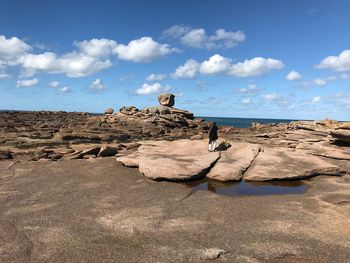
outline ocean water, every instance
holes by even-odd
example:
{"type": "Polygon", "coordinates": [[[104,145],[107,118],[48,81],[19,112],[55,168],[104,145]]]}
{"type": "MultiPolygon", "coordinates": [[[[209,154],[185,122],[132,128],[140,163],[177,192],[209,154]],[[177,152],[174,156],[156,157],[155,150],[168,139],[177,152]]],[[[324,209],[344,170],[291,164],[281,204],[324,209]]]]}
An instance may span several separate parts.
{"type": "Polygon", "coordinates": [[[196,118],[202,118],[206,121],[211,122],[216,122],[218,126],[230,126],[238,128],[250,128],[253,122],[258,123],[264,124],[273,123],[290,123],[291,121],[295,121],[297,120],[285,119],[266,119],[246,118],[234,118],[214,117],[207,117],[199,116],[196,118]]]}

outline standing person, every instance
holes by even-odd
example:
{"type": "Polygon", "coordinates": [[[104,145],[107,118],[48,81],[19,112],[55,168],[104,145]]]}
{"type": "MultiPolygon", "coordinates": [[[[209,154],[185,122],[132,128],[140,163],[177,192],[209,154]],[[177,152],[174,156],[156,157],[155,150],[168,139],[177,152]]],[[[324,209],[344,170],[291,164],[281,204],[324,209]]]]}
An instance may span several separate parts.
{"type": "Polygon", "coordinates": [[[218,139],[218,135],[217,134],[218,128],[215,122],[212,122],[211,127],[209,131],[209,142],[208,151],[210,152],[215,151],[216,145],[216,140],[218,139]]]}

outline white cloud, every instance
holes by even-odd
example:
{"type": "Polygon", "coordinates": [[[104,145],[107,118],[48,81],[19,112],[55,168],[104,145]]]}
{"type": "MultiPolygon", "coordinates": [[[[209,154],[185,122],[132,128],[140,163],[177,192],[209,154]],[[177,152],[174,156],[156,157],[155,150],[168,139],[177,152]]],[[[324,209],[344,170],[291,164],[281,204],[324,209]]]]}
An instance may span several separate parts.
{"type": "Polygon", "coordinates": [[[240,88],[235,90],[236,93],[240,94],[251,95],[255,95],[259,92],[260,92],[261,89],[256,86],[258,85],[254,84],[249,84],[248,87],[244,88],[240,88]]]}
{"type": "Polygon", "coordinates": [[[244,98],[243,99],[242,98],[240,102],[242,103],[240,104],[251,104],[251,99],[249,98],[244,98]]]}
{"type": "Polygon", "coordinates": [[[111,54],[113,49],[117,46],[117,42],[116,41],[102,38],[103,39],[96,39],[86,40],[79,42],[74,42],[74,45],[78,47],[82,53],[92,57],[107,57],[111,54]]]}
{"type": "Polygon", "coordinates": [[[127,45],[120,44],[114,49],[114,53],[117,54],[119,59],[136,62],[149,62],[153,60],[161,57],[176,51],[176,49],[172,48],[167,44],[161,44],[155,41],[150,37],[142,37],[142,38],[130,41],[127,45]]]}
{"type": "Polygon", "coordinates": [[[21,58],[21,65],[24,70],[23,75],[27,77],[35,74],[40,72],[47,73],[61,73],[66,75],[69,77],[82,77],[90,75],[105,69],[113,65],[112,64],[109,59],[103,61],[93,57],[91,57],[81,53],[71,52],[59,57],[55,53],[49,52],[44,52],[46,53],[35,55],[37,54],[27,54],[21,58]]]}
{"type": "Polygon", "coordinates": [[[292,70],[294,71],[289,72],[287,76],[286,75],[286,79],[292,81],[300,79],[301,77],[300,73],[297,73],[299,72],[292,70]]]}
{"type": "Polygon", "coordinates": [[[231,63],[231,59],[222,56],[218,54],[215,54],[208,59],[204,61],[200,64],[194,60],[189,60],[183,65],[178,67],[175,72],[175,73],[171,75],[175,78],[194,78],[198,71],[202,74],[226,74],[239,77],[248,77],[262,75],[270,71],[280,69],[285,66],[282,61],[270,58],[266,59],[261,57],[258,57],[248,60],[234,64],[231,63]]]}
{"type": "Polygon", "coordinates": [[[16,87],[27,87],[35,85],[39,82],[38,79],[34,78],[35,79],[19,80],[17,82],[16,87]]]}
{"type": "Polygon", "coordinates": [[[151,84],[144,83],[141,88],[137,89],[136,92],[139,95],[147,95],[151,94],[164,92],[169,91],[170,87],[167,85],[168,86],[163,86],[159,83],[155,83],[151,84]]]}
{"type": "Polygon", "coordinates": [[[175,25],[163,31],[163,35],[167,37],[174,38],[179,38],[191,30],[191,27],[182,25],[175,25]]]}
{"type": "Polygon", "coordinates": [[[263,94],[262,97],[263,98],[267,100],[273,101],[276,100],[280,99],[284,96],[282,94],[273,92],[274,93],[263,94]]]}
{"type": "Polygon", "coordinates": [[[71,91],[69,87],[65,86],[63,87],[58,89],[59,93],[62,94],[70,93],[71,91]]]}
{"type": "Polygon", "coordinates": [[[240,62],[236,64],[232,65],[231,69],[229,73],[231,75],[242,77],[248,77],[253,76],[262,75],[273,70],[281,69],[285,66],[282,61],[270,58],[256,57],[255,58],[248,60],[243,61],[245,62],[240,62]]]}
{"type": "Polygon", "coordinates": [[[11,77],[10,76],[10,75],[5,72],[5,71],[0,69],[0,79],[3,79],[11,77]]]}
{"type": "Polygon", "coordinates": [[[222,55],[215,54],[207,60],[201,63],[199,70],[201,74],[213,74],[224,73],[231,69],[231,59],[226,58],[221,56],[222,55]]]}
{"type": "Polygon", "coordinates": [[[314,103],[312,104],[317,103],[321,101],[321,97],[319,96],[315,96],[317,97],[313,97],[311,101],[311,103],[314,103]]]}
{"type": "Polygon", "coordinates": [[[58,81],[53,81],[49,83],[48,82],[49,87],[56,88],[59,86],[60,82],[58,81]]]}
{"type": "Polygon", "coordinates": [[[98,92],[103,91],[107,89],[105,85],[103,83],[98,77],[96,80],[92,82],[89,88],[92,91],[98,92]]]}
{"type": "Polygon", "coordinates": [[[187,60],[184,65],[179,66],[172,75],[173,78],[193,78],[195,77],[199,67],[199,63],[192,59],[188,60],[187,60]]]}
{"type": "Polygon", "coordinates": [[[146,80],[149,81],[158,81],[162,80],[167,76],[163,74],[149,74],[151,75],[147,76],[146,80]]]}
{"type": "Polygon", "coordinates": [[[344,50],[337,56],[329,56],[325,58],[317,65],[316,64],[316,68],[323,69],[331,69],[337,71],[350,71],[350,50],[344,50]]]}
{"type": "Polygon", "coordinates": [[[319,86],[323,86],[327,84],[327,80],[319,78],[315,78],[317,79],[313,80],[313,83],[319,86]]]}
{"type": "Polygon", "coordinates": [[[4,60],[6,61],[11,60],[15,60],[20,57],[20,56],[25,54],[29,51],[32,50],[32,47],[16,37],[7,38],[3,35],[0,35],[0,60],[4,60]]]}
{"type": "Polygon", "coordinates": [[[227,31],[224,29],[217,29],[213,35],[207,35],[205,29],[201,28],[194,29],[188,26],[180,25],[175,25],[163,31],[163,36],[170,37],[175,39],[179,39],[184,46],[203,49],[222,48],[231,48],[235,46],[239,43],[245,40],[246,36],[242,31],[237,31],[235,32],[231,31],[227,31]]]}

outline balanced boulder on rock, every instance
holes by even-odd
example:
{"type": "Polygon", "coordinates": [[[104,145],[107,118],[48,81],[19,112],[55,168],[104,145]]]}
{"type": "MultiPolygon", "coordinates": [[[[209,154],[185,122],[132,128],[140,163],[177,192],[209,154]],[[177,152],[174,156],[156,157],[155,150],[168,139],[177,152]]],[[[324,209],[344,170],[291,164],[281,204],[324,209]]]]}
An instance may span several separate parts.
{"type": "Polygon", "coordinates": [[[175,105],[175,95],[167,93],[163,93],[158,96],[158,100],[160,104],[161,105],[171,107],[175,105]]]}

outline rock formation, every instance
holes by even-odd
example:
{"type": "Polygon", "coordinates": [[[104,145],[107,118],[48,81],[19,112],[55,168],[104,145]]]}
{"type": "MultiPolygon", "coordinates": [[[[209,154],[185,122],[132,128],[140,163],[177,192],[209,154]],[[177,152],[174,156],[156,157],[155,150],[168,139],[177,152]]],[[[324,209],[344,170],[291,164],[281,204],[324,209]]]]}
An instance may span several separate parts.
{"type": "Polygon", "coordinates": [[[110,108],[109,108],[105,110],[105,114],[113,114],[114,113],[114,109],[110,108]]]}
{"type": "Polygon", "coordinates": [[[161,94],[158,96],[158,100],[160,104],[161,105],[171,107],[175,105],[175,95],[171,94],[161,94]]]}

